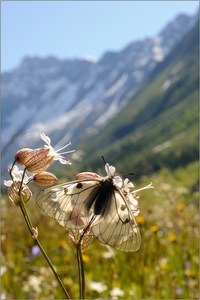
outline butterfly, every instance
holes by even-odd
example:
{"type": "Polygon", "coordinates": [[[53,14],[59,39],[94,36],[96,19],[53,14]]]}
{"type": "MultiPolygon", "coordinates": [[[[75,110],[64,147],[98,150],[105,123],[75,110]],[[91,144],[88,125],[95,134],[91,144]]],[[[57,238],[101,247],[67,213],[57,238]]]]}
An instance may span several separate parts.
{"type": "Polygon", "coordinates": [[[49,188],[39,193],[36,198],[36,202],[40,209],[47,214],[57,220],[59,224],[65,227],[73,229],[85,229],[89,228],[93,235],[101,242],[117,249],[124,251],[135,251],[139,249],[141,242],[140,233],[134,215],[134,208],[137,212],[137,207],[131,203],[130,199],[132,195],[129,191],[129,189],[123,187],[123,182],[122,178],[118,176],[114,176],[115,168],[107,163],[106,162],[105,167],[107,174],[106,178],[98,175],[98,174],[90,172],[84,172],[80,173],[76,176],[76,180],[49,188]]]}

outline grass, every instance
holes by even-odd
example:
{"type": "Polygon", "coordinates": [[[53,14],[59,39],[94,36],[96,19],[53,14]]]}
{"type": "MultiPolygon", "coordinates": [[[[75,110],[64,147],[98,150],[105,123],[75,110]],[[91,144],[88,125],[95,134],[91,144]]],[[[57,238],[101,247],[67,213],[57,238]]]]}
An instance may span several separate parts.
{"type": "MultiPolygon", "coordinates": [[[[177,169],[172,172],[166,168],[148,178],[143,178],[134,184],[138,187],[153,181],[155,189],[141,192],[139,201],[141,212],[137,219],[141,231],[142,241],[141,249],[135,253],[127,253],[114,250],[95,240],[83,253],[83,259],[85,264],[86,282],[86,298],[91,299],[99,298],[140,299],[199,299],[198,272],[198,238],[199,234],[198,229],[198,163],[192,163],[186,167],[177,169]]],[[[33,252],[34,241],[25,227],[25,223],[18,208],[13,206],[7,197],[3,195],[2,206],[2,231],[1,240],[2,244],[1,271],[1,299],[63,299],[63,295],[41,254],[33,252]]],[[[66,229],[62,227],[53,219],[43,215],[33,200],[27,204],[34,226],[38,226],[40,239],[72,298],[79,298],[78,273],[75,250],[68,242],[66,229]]]]}

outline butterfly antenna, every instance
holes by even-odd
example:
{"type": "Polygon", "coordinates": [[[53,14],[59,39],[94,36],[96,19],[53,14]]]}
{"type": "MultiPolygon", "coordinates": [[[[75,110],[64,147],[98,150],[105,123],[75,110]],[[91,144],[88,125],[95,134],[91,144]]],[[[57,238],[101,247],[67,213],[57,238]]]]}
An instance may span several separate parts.
{"type": "Polygon", "coordinates": [[[132,172],[131,173],[121,174],[121,176],[134,176],[136,174],[132,172]]]}
{"type": "Polygon", "coordinates": [[[104,163],[106,166],[106,160],[105,162],[104,156],[101,156],[104,163]]]}
{"type": "Polygon", "coordinates": [[[107,170],[106,171],[108,176],[109,174],[109,177],[113,177],[111,173],[109,168],[109,164],[107,163],[106,162],[103,156],[102,155],[102,159],[105,165],[106,168],[107,166],[107,170]]]}

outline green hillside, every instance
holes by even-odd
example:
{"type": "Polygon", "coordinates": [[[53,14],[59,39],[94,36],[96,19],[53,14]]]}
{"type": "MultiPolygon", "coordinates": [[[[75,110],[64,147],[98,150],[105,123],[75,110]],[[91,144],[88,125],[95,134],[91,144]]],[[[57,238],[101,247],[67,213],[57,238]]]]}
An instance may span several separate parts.
{"type": "Polygon", "coordinates": [[[175,168],[179,166],[183,166],[198,159],[198,27],[195,27],[180,43],[174,50],[166,60],[157,67],[141,89],[131,100],[128,104],[98,135],[92,137],[83,147],[86,155],[84,159],[84,165],[94,170],[101,164],[101,156],[104,155],[107,161],[116,165],[122,170],[126,170],[131,171],[139,169],[140,176],[149,172],[153,172],[163,167],[175,168]]]}
{"type": "MultiPolygon", "coordinates": [[[[133,181],[136,189],[152,182],[155,188],[142,191],[139,199],[140,214],[135,218],[141,233],[142,243],[139,251],[132,253],[115,250],[94,239],[91,245],[83,250],[83,260],[85,271],[86,299],[199,299],[199,238],[198,155],[198,32],[193,30],[177,47],[164,62],[156,68],[139,92],[134,96],[126,107],[97,135],[77,145],[75,154],[82,150],[84,154],[82,161],[75,160],[71,155],[72,166],[55,164],[53,168],[56,172],[60,182],[74,179],[77,173],[90,170],[97,173],[105,167],[101,158],[102,154],[108,162],[114,165],[123,178],[130,172],[134,173],[133,181]]],[[[2,286],[1,299],[63,299],[63,294],[45,260],[38,248],[34,239],[27,228],[19,207],[13,205],[4,192],[2,198],[2,261],[1,272],[2,286]]],[[[42,213],[35,203],[34,199],[38,192],[38,187],[31,183],[30,188],[35,196],[25,204],[32,221],[31,228],[38,228],[39,238],[72,299],[80,299],[79,275],[76,251],[65,227],[60,226],[54,218],[42,213]]]]}

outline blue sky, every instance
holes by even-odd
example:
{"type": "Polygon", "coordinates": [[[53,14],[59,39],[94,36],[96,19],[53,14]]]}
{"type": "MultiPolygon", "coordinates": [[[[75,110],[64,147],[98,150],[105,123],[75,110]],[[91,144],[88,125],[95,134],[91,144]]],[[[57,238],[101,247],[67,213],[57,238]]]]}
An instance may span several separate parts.
{"type": "Polygon", "coordinates": [[[10,70],[16,67],[25,56],[30,55],[35,55],[43,57],[53,55],[59,58],[70,58],[90,56],[99,59],[106,50],[120,50],[132,41],[145,38],[156,34],[172,19],[179,13],[183,13],[194,14],[197,10],[199,1],[188,1],[1,1],[1,71],[10,70]]]}

